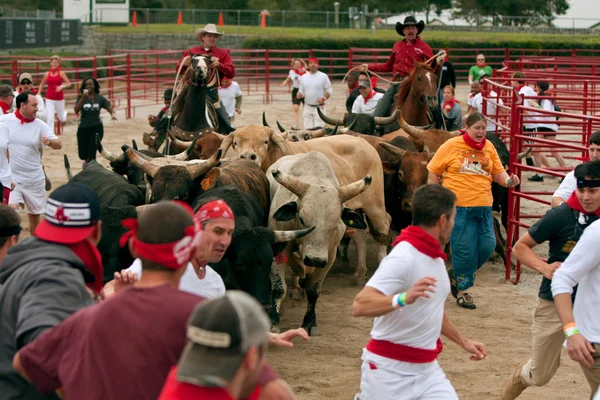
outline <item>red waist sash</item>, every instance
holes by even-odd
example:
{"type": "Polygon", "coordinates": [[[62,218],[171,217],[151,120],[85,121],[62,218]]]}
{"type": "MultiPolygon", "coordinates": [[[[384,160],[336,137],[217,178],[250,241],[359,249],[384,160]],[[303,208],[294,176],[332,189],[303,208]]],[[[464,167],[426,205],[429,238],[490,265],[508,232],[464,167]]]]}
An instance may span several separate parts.
{"type": "Polygon", "coordinates": [[[367,350],[374,354],[399,361],[413,363],[429,363],[435,361],[443,349],[443,345],[440,339],[438,338],[435,349],[422,349],[394,343],[388,341],[372,339],[366,346],[367,350]]]}

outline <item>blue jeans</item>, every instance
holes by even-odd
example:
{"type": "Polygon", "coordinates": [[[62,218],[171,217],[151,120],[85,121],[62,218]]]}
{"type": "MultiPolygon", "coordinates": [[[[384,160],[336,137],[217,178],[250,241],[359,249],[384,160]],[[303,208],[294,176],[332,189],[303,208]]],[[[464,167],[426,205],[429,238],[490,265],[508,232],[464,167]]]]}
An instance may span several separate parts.
{"type": "Polygon", "coordinates": [[[457,207],[457,211],[454,227],[451,236],[452,266],[457,285],[458,290],[462,291],[466,290],[474,285],[476,271],[489,259],[495,248],[496,243],[493,224],[492,207],[457,207]]]}

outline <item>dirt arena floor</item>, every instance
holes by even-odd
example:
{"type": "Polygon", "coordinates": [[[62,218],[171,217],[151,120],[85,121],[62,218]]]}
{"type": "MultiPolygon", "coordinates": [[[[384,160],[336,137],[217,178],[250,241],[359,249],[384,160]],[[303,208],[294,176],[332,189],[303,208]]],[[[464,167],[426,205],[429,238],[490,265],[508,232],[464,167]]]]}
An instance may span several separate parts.
{"type": "MultiPolygon", "coordinates": [[[[470,400],[499,399],[500,389],[505,379],[521,361],[528,359],[531,351],[531,317],[541,276],[528,270],[523,271],[521,283],[517,286],[504,282],[504,268],[499,261],[491,261],[480,270],[473,293],[477,306],[477,310],[467,310],[458,307],[450,295],[446,304],[450,318],[466,336],[486,343],[488,358],[480,362],[470,361],[468,354],[454,344],[444,339],[444,350],[440,356],[440,363],[462,399],[470,400]]],[[[311,338],[310,342],[297,343],[293,349],[270,349],[268,359],[302,400],[351,400],[359,389],[360,377],[361,352],[368,339],[373,320],[366,318],[352,318],[351,313],[352,300],[361,288],[353,285],[348,265],[338,261],[335,269],[325,281],[317,309],[320,335],[311,338]]],[[[520,399],[570,400],[589,398],[589,389],[579,366],[563,351],[563,365],[549,384],[542,388],[529,388],[520,399]]],[[[142,147],[142,132],[150,130],[145,116],[157,113],[161,105],[136,109],[136,119],[125,120],[123,109],[118,111],[119,122],[112,122],[104,113],[105,129],[104,147],[112,151],[118,152],[121,145],[135,139],[142,147]]],[[[292,108],[289,94],[274,95],[274,103],[263,105],[262,96],[244,96],[243,114],[236,117],[235,126],[246,124],[261,124],[261,112],[266,109],[268,121],[275,127],[276,119],[289,128],[293,123],[292,108]]],[[[71,122],[65,128],[62,151],[46,150],[44,156],[46,170],[55,188],[66,181],[62,154],[68,155],[75,174],[82,168],[78,159],[75,136],[76,124],[71,122]]],[[[287,300],[281,325],[284,330],[300,326],[307,305],[303,302],[287,300]]],[[[328,103],[327,114],[338,116],[343,115],[346,91],[342,85],[335,84],[335,93],[328,103]]],[[[558,186],[558,178],[549,178],[543,184],[529,182],[524,178],[526,188],[553,189],[558,186]]],[[[531,215],[545,213],[546,206],[523,201],[524,210],[531,215]]],[[[467,86],[459,86],[457,97],[466,109],[467,86]]],[[[374,252],[368,254],[369,275],[373,274],[377,266],[374,252]]],[[[354,265],[355,256],[352,246],[350,252],[350,266],[354,265]]],[[[28,235],[26,215],[22,214],[26,235],[28,235]]],[[[546,256],[547,247],[540,248],[540,255],[546,256]]]]}

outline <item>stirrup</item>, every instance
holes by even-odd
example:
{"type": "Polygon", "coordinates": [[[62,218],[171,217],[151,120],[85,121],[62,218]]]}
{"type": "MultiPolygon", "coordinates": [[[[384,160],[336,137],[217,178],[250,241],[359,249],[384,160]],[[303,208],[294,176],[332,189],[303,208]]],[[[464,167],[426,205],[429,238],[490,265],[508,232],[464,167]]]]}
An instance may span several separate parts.
{"type": "Polygon", "coordinates": [[[219,100],[218,102],[213,103],[212,105],[215,110],[217,110],[221,108],[221,104],[219,100]]]}

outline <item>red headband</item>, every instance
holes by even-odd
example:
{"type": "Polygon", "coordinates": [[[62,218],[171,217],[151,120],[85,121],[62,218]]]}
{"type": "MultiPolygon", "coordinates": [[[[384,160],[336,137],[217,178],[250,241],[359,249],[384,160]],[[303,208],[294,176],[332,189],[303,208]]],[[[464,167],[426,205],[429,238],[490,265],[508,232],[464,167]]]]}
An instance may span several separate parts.
{"type": "Polygon", "coordinates": [[[224,200],[214,200],[203,205],[198,211],[196,215],[199,220],[199,222],[203,223],[207,221],[219,218],[224,218],[229,219],[234,221],[234,213],[224,200]]]}
{"type": "MultiPolygon", "coordinates": [[[[152,244],[141,242],[137,237],[138,222],[136,218],[129,218],[120,222],[124,227],[130,229],[120,238],[120,246],[123,247],[127,244],[130,238],[133,238],[133,243],[136,251],[140,257],[171,269],[176,270],[185,265],[191,260],[198,245],[200,240],[201,225],[197,218],[194,218],[194,225],[190,226],[185,229],[183,238],[173,242],[161,244],[152,244]]],[[[191,212],[191,208],[186,204],[186,210],[191,212]]]]}
{"type": "Polygon", "coordinates": [[[315,57],[310,57],[308,60],[308,62],[313,62],[318,64],[318,59],[315,57]]]}

